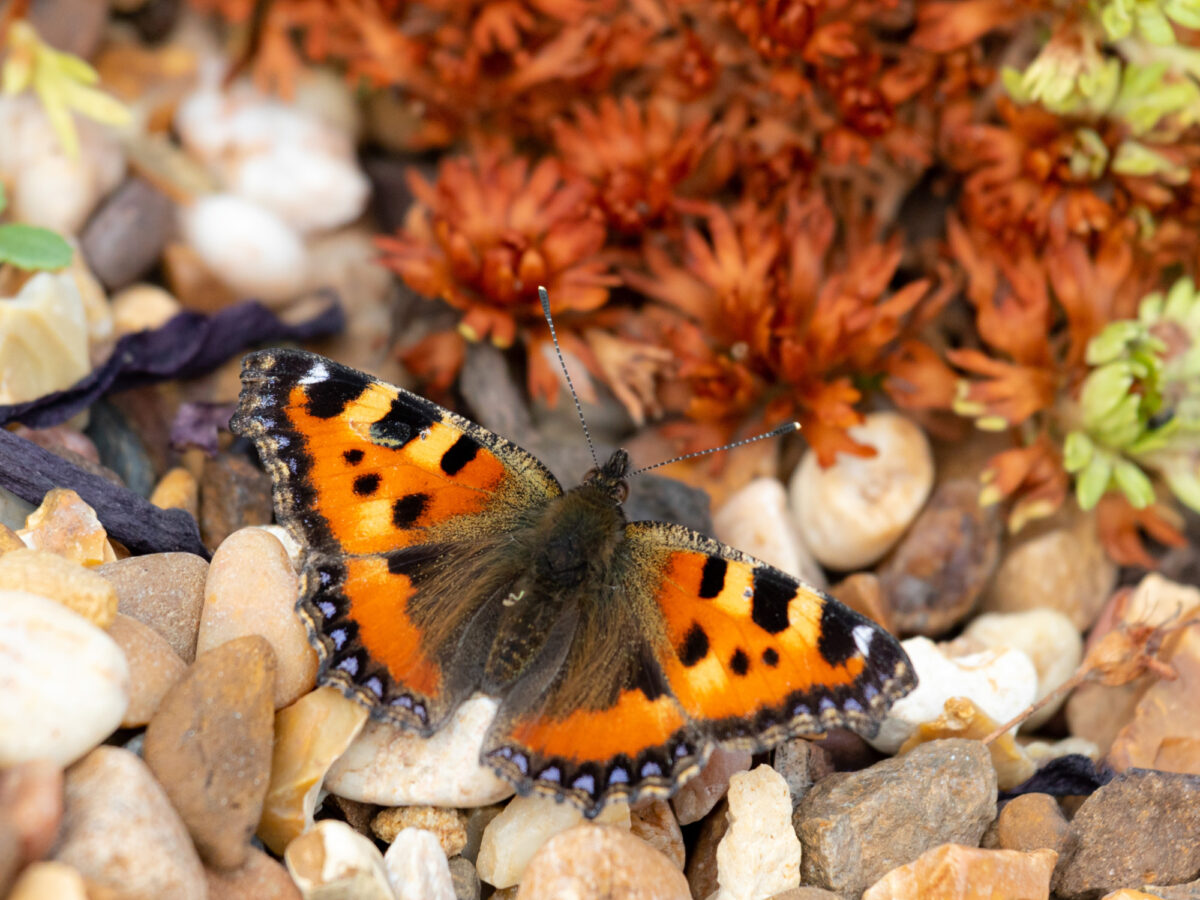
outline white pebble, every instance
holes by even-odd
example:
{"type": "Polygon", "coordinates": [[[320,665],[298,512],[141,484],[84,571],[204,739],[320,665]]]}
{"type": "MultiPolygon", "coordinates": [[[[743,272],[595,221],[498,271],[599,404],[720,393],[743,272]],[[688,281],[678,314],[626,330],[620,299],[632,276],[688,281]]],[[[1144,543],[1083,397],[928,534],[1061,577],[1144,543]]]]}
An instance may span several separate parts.
{"type": "Polygon", "coordinates": [[[180,208],[181,228],[186,239],[207,267],[236,293],[266,301],[291,299],[302,290],[306,277],[305,248],[298,231],[279,216],[254,202],[232,194],[215,194],[199,198],[190,206],[180,208]]]}
{"type": "Polygon", "coordinates": [[[849,434],[860,443],[876,448],[876,456],[868,458],[839,454],[831,467],[822,468],[812,450],[805,454],[789,485],[791,511],[804,543],[820,563],[835,570],[850,571],[875,563],[896,543],[921,510],[932,488],[934,475],[932,455],[928,440],[919,426],[900,414],[889,412],[870,413],[863,424],[850,429],[849,434]]]}
{"type": "Polygon", "coordinates": [[[338,796],[386,806],[423,805],[461,808],[489,805],[512,795],[513,787],[478,762],[485,733],[495,716],[498,704],[493,699],[477,695],[459,707],[446,725],[428,738],[381,722],[369,721],[359,736],[344,754],[334,763],[325,780],[326,789],[338,796]]]}
{"type": "Polygon", "coordinates": [[[394,900],[383,858],[373,842],[343,822],[335,820],[321,820],[312,829],[291,842],[283,855],[287,869],[306,900],[337,897],[349,900],[394,900]]]}
{"type": "Polygon", "coordinates": [[[88,342],[88,324],[82,298],[74,279],[66,272],[40,272],[27,281],[13,298],[0,298],[0,404],[20,403],[69,387],[91,371],[88,342]]]}
{"type": "MultiPolygon", "coordinates": [[[[538,850],[550,839],[583,821],[582,813],[574,805],[539,796],[515,797],[484,829],[476,865],[479,878],[497,888],[505,888],[519,883],[528,864],[538,850]]],[[[628,830],[631,826],[631,817],[628,805],[620,801],[607,804],[593,821],[597,824],[617,825],[628,830]]]]}
{"type": "Polygon", "coordinates": [[[431,832],[421,828],[409,827],[401,830],[384,855],[384,863],[388,878],[395,892],[396,900],[455,900],[454,887],[447,859],[435,835],[431,832]]]}
{"type": "MultiPolygon", "coordinates": [[[[977,641],[991,648],[1012,647],[1023,651],[1032,661],[1038,674],[1037,701],[1047,695],[1070,677],[1081,663],[1083,648],[1082,638],[1069,618],[1058,610],[1038,609],[1016,613],[991,613],[978,616],[966,629],[963,636],[977,641]]],[[[1051,718],[1065,700],[1065,696],[1035,712],[1020,728],[1024,731],[1032,731],[1051,718]]]]}
{"type": "Polygon", "coordinates": [[[716,848],[718,888],[715,900],[763,900],[800,886],[801,844],[792,825],[792,802],[787,783],[781,775],[768,765],[760,765],[750,771],[736,774],[731,778],[728,795],[728,829],[716,848]]]}
{"type": "Polygon", "coordinates": [[[824,573],[805,544],[787,509],[787,491],[777,479],[765,477],[753,480],[730,497],[713,515],[714,537],[818,588],[825,589],[828,585],[824,573]]]}
{"type": "Polygon", "coordinates": [[[999,724],[1008,721],[1032,703],[1037,693],[1037,672],[1033,663],[1023,651],[1016,649],[995,649],[953,658],[946,657],[935,643],[924,637],[915,637],[902,642],[919,679],[917,689],[893,704],[876,737],[868,741],[883,753],[894,754],[920,724],[936,720],[944,711],[944,702],[951,697],[966,697],[999,724]]]}
{"type": "Polygon", "coordinates": [[[122,649],[102,630],[56,601],[23,591],[0,591],[0,686],[0,767],[43,757],[65,766],[75,761],[109,736],[120,724],[130,699],[130,673],[122,649]]]}

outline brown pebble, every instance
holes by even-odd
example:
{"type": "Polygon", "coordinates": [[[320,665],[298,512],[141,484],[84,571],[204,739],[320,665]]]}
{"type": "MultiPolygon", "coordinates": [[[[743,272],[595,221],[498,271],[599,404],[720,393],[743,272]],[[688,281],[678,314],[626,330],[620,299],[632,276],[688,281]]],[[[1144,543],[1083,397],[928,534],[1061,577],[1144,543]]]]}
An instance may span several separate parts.
{"type": "Polygon", "coordinates": [[[15,550],[25,549],[26,545],[14,531],[6,525],[0,522],[0,554],[15,550]]]}
{"type": "Polygon", "coordinates": [[[404,828],[411,827],[427,830],[433,834],[447,857],[457,856],[462,851],[466,843],[466,816],[457,810],[430,806],[385,808],[372,820],[371,829],[375,836],[389,845],[404,828]]]}
{"type": "Polygon", "coordinates": [[[691,851],[686,860],[685,874],[693,897],[707,898],[718,889],[717,848],[729,828],[728,803],[727,799],[722,799],[703,821],[691,851]]]}
{"type": "Polygon", "coordinates": [[[877,576],[870,572],[860,572],[852,574],[829,588],[829,593],[840,602],[870,619],[889,631],[895,631],[889,606],[877,576]]]}
{"type": "Polygon", "coordinates": [[[52,553],[41,550],[18,549],[0,555],[0,590],[14,590],[27,591],[55,601],[87,619],[100,628],[107,629],[112,623],[117,613],[118,600],[116,592],[112,585],[94,570],[52,553]]]}
{"type": "Polygon", "coordinates": [[[669,804],[661,800],[657,800],[631,811],[631,833],[644,841],[669,859],[682,871],[685,865],[685,849],[681,829],[669,804]]]}
{"type": "Polygon", "coordinates": [[[1050,882],[1057,855],[1054,851],[1043,849],[1026,853],[1009,850],[990,850],[948,843],[930,849],[912,862],[892,870],[862,894],[862,900],[970,900],[974,898],[1010,898],[1017,900],[1049,900],[1050,882]]]}
{"type": "Polygon", "coordinates": [[[55,488],[46,494],[40,506],[28,516],[24,528],[17,533],[31,547],[53,553],[86,566],[95,566],[115,560],[115,555],[108,541],[106,532],[91,506],[84,502],[74,490],[55,488]]]}
{"type": "Polygon", "coordinates": [[[117,591],[119,612],[144,623],[162,635],[185,663],[193,662],[204,597],[204,588],[209,564],[198,556],[189,553],[173,552],[149,554],[117,561],[97,568],[97,573],[109,580],[117,591]]]}
{"type": "Polygon", "coordinates": [[[1070,827],[1056,800],[1048,794],[1030,793],[1017,796],[1005,805],[984,838],[983,845],[990,848],[1024,851],[1048,849],[1061,853],[1067,844],[1070,827]]]}
{"type": "Polygon", "coordinates": [[[63,771],[59,766],[46,760],[34,760],[15,764],[0,771],[0,830],[16,837],[19,862],[26,864],[42,858],[49,852],[57,837],[63,814],[63,771]]]}
{"type": "Polygon", "coordinates": [[[247,635],[200,655],[182,679],[167,693],[145,732],[144,757],[188,828],[202,858],[211,866],[220,869],[238,869],[247,859],[250,839],[259,822],[270,777],[274,711],[272,699],[275,675],[274,653],[266,639],[247,635]]]}
{"type": "Polygon", "coordinates": [[[185,673],[187,666],[161,635],[148,626],[131,617],[118,613],[108,632],[124,654],[130,670],[130,701],[121,723],[124,728],[145,726],[153,716],[166,693],[185,673]]]}
{"type": "Polygon", "coordinates": [[[187,469],[182,467],[175,467],[164,474],[155,487],[149,499],[152,504],[163,509],[183,509],[195,518],[198,514],[199,504],[199,487],[197,481],[187,469]]]}
{"type": "Polygon", "coordinates": [[[669,859],[620,827],[583,823],[553,837],[538,850],[525,870],[517,895],[518,900],[537,900],[554,897],[602,897],[608,900],[692,900],[687,880],[669,859]]]}
{"type": "Polygon", "coordinates": [[[265,525],[272,521],[273,514],[271,477],[243,458],[228,454],[222,454],[206,460],[200,480],[200,528],[203,541],[211,549],[216,549],[232,532],[249,525],[265,525]]]}
{"type": "Polygon", "coordinates": [[[206,868],[206,875],[208,887],[208,900],[301,900],[302,894],[284,867],[266,854],[255,848],[250,848],[246,862],[240,868],[224,871],[206,868]]]}
{"type": "Polygon", "coordinates": [[[140,177],[130,176],[106,197],[88,220],[80,234],[80,247],[93,273],[112,292],[132,283],[155,265],[174,226],[175,207],[171,200],[140,177]]]}

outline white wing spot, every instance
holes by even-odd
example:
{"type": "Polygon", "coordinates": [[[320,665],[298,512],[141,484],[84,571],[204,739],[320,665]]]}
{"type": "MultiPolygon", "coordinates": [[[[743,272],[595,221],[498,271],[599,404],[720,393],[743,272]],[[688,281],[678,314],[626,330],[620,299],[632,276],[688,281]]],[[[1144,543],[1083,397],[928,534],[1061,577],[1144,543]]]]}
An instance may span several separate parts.
{"type": "Polygon", "coordinates": [[[853,629],[852,634],[855,643],[860,653],[864,657],[868,657],[870,652],[870,648],[874,635],[874,630],[870,627],[866,625],[858,625],[853,629]]]}
{"type": "Polygon", "coordinates": [[[299,385],[310,385],[322,382],[328,380],[329,376],[329,371],[323,362],[316,362],[309,370],[307,374],[298,381],[299,385]]]}

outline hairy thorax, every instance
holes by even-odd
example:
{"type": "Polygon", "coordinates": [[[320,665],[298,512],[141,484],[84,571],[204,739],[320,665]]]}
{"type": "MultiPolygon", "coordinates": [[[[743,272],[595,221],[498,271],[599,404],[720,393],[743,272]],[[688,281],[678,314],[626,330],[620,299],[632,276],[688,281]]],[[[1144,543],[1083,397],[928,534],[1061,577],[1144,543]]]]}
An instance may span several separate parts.
{"type": "Polygon", "coordinates": [[[570,590],[598,577],[603,584],[617,547],[623,539],[625,520],[620,505],[603,491],[585,484],[552,501],[530,534],[533,565],[531,574],[538,585],[555,590],[570,590]]]}

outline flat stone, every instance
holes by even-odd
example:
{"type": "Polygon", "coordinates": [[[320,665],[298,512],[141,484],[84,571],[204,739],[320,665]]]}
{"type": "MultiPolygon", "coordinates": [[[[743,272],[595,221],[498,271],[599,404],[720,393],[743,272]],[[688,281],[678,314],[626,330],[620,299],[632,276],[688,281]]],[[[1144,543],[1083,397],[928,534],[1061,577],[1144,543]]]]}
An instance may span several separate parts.
{"type": "Polygon", "coordinates": [[[120,725],[125,728],[142,727],[150,721],[166,693],[183,675],[187,667],[162,636],[147,625],[123,614],[118,614],[107,632],[124,654],[130,670],[130,701],[120,725]]]}
{"type": "Polygon", "coordinates": [[[346,698],[335,688],[321,687],[276,714],[270,780],[258,828],[258,836],[272,852],[281,855],[293,840],[312,826],[317,797],[331,763],[344,753],[361,730],[368,714],[364,707],[346,698]]]}
{"type": "Polygon", "coordinates": [[[384,855],[384,865],[397,900],[456,900],[454,886],[447,860],[437,836],[421,828],[410,827],[400,830],[384,855]]]}
{"type": "Polygon", "coordinates": [[[463,808],[494,803],[512,794],[513,787],[478,762],[486,730],[496,715],[496,701],[477,695],[461,705],[447,724],[429,738],[380,722],[368,722],[350,748],[330,767],[325,786],[330,792],[348,798],[387,806],[424,805],[463,808]]]}
{"type": "Polygon", "coordinates": [[[983,838],[983,846],[990,849],[1016,850],[1025,852],[1040,849],[1049,849],[1061,854],[1066,849],[1069,836],[1069,825],[1057,801],[1049,795],[1040,793],[1021,794],[1007,802],[983,838]]]}
{"type": "Polygon", "coordinates": [[[204,587],[209,564],[200,557],[189,553],[173,552],[149,554],[120,560],[97,568],[97,573],[106,578],[116,589],[118,598],[118,612],[136,619],[159,633],[186,664],[195,660],[197,636],[204,599],[204,587]]]}
{"type": "Polygon", "coordinates": [[[274,535],[260,528],[239,529],[223,541],[209,565],[197,642],[197,652],[201,653],[241,636],[260,635],[271,644],[277,662],[276,681],[273,692],[275,708],[283,708],[315,688],[318,658],[308,639],[306,627],[295,609],[300,590],[298,577],[286,550],[274,535]]]}
{"type": "Polygon", "coordinates": [[[682,871],[685,865],[686,854],[681,829],[669,804],[660,800],[656,800],[631,811],[631,833],[645,842],[668,858],[682,871]]]}
{"type": "Polygon", "coordinates": [[[207,900],[205,873],[186,829],[164,791],[140,758],[125,749],[104,746],[96,749],[66,772],[64,825],[53,858],[78,870],[89,883],[89,891],[114,900],[143,900],[169,897],[181,900],[207,900]]]}
{"type": "Polygon", "coordinates": [[[800,738],[794,738],[783,743],[776,747],[772,756],[772,766],[784,779],[788,786],[794,808],[801,802],[806,794],[817,781],[834,771],[831,761],[825,751],[814,742],[800,738]]]}
{"type": "Polygon", "coordinates": [[[258,849],[251,847],[246,860],[240,868],[225,871],[207,868],[205,872],[208,888],[208,900],[301,900],[302,895],[285,868],[278,862],[258,849]]]}
{"type": "Polygon", "coordinates": [[[63,770],[45,758],[16,764],[0,770],[0,832],[10,834],[15,840],[18,865],[31,863],[44,857],[54,844],[63,817],[63,770]]]}
{"type": "Polygon", "coordinates": [[[1133,884],[1188,882],[1200,876],[1200,776],[1142,770],[1133,770],[1120,775],[1087,797],[1071,821],[1070,848],[1058,862],[1053,887],[1056,894],[1067,900],[1090,900],[1106,892],[1133,884]]]}
{"type": "Polygon", "coordinates": [[[382,810],[371,822],[371,830],[381,841],[391,844],[402,830],[412,828],[435,835],[444,856],[452,857],[462,852],[467,841],[466,816],[458,810],[426,806],[398,807],[382,810]]]}
{"type": "Polygon", "coordinates": [[[943,843],[960,843],[975,847],[995,815],[996,777],[987,751],[977,741],[945,740],[921,745],[903,757],[887,759],[859,772],[833,774],[821,780],[807,794],[792,818],[803,847],[802,881],[844,894],[857,895],[895,868],[913,861],[926,851],[943,843]]]}
{"type": "Polygon", "coordinates": [[[999,897],[1026,900],[1049,900],[1050,882],[1057,856],[1054,851],[1043,849],[1025,853],[1011,850],[988,850],[948,843],[928,850],[912,863],[894,869],[868,889],[861,900],[988,900],[999,897]]]}
{"type": "Polygon", "coordinates": [[[663,855],[622,828],[585,822],[549,839],[529,863],[517,893],[517,900],[539,900],[552,897],[602,897],[608,900],[691,900],[687,881],[677,867],[663,855]]]}
{"type": "Polygon", "coordinates": [[[878,578],[897,633],[933,636],[943,633],[957,624],[972,611],[999,560],[1002,531],[1001,516],[997,506],[980,506],[978,479],[959,479],[941,482],[905,535],[877,570],[878,578]]]}
{"type": "Polygon", "coordinates": [[[703,819],[727,793],[730,779],[736,773],[749,770],[753,756],[748,752],[716,748],[700,773],[687,782],[672,798],[671,804],[680,825],[685,826],[703,819]]]}
{"type": "MultiPolygon", "coordinates": [[[[484,829],[476,867],[481,880],[498,888],[510,887],[521,882],[527,865],[541,847],[552,837],[582,822],[583,815],[575,806],[532,794],[526,797],[515,797],[484,829]]],[[[613,802],[605,806],[592,822],[599,824],[619,825],[628,831],[631,824],[629,808],[624,802],[613,802]]]]}
{"type": "Polygon", "coordinates": [[[108,290],[114,291],[131,284],[155,266],[173,229],[176,208],[170,199],[137,175],[129,177],[108,196],[92,214],[80,235],[80,247],[92,271],[108,290]]]}
{"type": "Polygon", "coordinates": [[[735,774],[731,779],[728,795],[729,826],[717,849],[718,885],[717,900],[764,900],[779,892],[800,886],[801,845],[792,826],[792,803],[786,780],[769,766],[761,765],[749,771],[735,774]]]}
{"type": "Polygon", "coordinates": [[[39,595],[17,591],[0,591],[0,683],[6,688],[0,692],[0,768],[42,757],[63,765],[76,761],[118,728],[129,702],[129,669],[120,648],[103,630],[55,601],[39,595]]]}
{"type": "Polygon", "coordinates": [[[225,870],[238,869],[247,859],[250,839],[259,823],[270,778],[273,728],[272,694],[275,672],[274,654],[266,639],[253,635],[233,640],[202,654],[166,696],[146,729],[143,752],[147,763],[161,783],[188,828],[202,858],[212,867],[225,870]]]}
{"type": "Polygon", "coordinates": [[[322,820],[290,843],[284,855],[286,867],[306,900],[318,900],[325,897],[353,900],[397,900],[388,880],[383,858],[373,842],[338,820],[322,820]]]}
{"type": "Polygon", "coordinates": [[[270,524],[273,518],[271,477],[242,457],[229,454],[221,454],[216,457],[206,459],[199,481],[200,503],[200,515],[199,522],[202,539],[208,548],[217,548],[232,533],[246,526],[270,524]]]}
{"type": "Polygon", "coordinates": [[[112,585],[94,571],[80,564],[46,551],[30,549],[19,549],[0,555],[0,590],[18,590],[37,594],[60,603],[104,630],[112,624],[117,612],[117,595],[112,585]]]}

